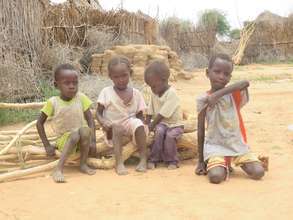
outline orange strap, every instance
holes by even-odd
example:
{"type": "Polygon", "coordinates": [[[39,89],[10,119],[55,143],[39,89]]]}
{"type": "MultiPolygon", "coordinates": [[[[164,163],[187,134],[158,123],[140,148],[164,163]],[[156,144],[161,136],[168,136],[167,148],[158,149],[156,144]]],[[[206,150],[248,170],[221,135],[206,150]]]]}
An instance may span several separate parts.
{"type": "Polygon", "coordinates": [[[235,103],[238,117],[239,121],[240,129],[244,142],[247,143],[247,139],[246,132],[243,121],[240,111],[241,99],[241,94],[240,90],[238,90],[234,92],[233,91],[232,96],[233,98],[235,103]]]}

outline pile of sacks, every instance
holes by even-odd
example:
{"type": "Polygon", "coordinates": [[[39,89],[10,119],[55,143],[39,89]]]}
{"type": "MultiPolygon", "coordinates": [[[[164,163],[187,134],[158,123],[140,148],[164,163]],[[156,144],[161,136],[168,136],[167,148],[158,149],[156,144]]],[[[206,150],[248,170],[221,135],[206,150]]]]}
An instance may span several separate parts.
{"type": "Polygon", "coordinates": [[[92,57],[91,68],[91,72],[95,74],[108,75],[107,65],[111,58],[118,55],[123,55],[127,57],[130,61],[132,65],[133,73],[132,78],[135,80],[143,80],[143,76],[145,67],[152,61],[158,59],[166,63],[170,70],[171,75],[170,78],[171,81],[175,81],[180,78],[185,79],[191,79],[193,74],[184,71],[182,63],[177,54],[173,51],[167,46],[147,45],[136,45],[132,44],[125,46],[116,46],[108,50],[105,50],[103,54],[93,54],[92,57]]]}

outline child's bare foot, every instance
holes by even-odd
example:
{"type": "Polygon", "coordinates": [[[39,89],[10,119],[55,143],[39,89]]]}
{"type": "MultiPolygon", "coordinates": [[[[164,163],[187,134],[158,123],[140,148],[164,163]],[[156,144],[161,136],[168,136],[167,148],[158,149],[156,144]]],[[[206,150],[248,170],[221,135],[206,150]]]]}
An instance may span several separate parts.
{"type": "Polygon", "coordinates": [[[65,179],[63,173],[59,170],[55,170],[52,174],[52,176],[53,180],[57,183],[64,183],[65,181],[65,179]]]}
{"type": "Polygon", "coordinates": [[[85,164],[81,166],[80,167],[80,171],[83,173],[90,175],[93,175],[97,172],[95,170],[90,168],[91,167],[87,167],[89,166],[85,164]]]}
{"type": "Polygon", "coordinates": [[[127,169],[125,168],[124,164],[120,164],[116,166],[116,173],[119,175],[127,175],[128,173],[127,169]]]}
{"type": "Polygon", "coordinates": [[[170,170],[173,170],[178,168],[179,166],[177,164],[172,163],[168,164],[168,167],[166,167],[170,170]]]}
{"type": "Polygon", "coordinates": [[[147,165],[147,169],[151,169],[152,170],[156,168],[156,164],[152,162],[148,162],[147,165]]]}
{"type": "Polygon", "coordinates": [[[147,170],[147,165],[145,160],[141,160],[137,166],[136,169],[137,172],[146,172],[147,170]]]}
{"type": "Polygon", "coordinates": [[[269,162],[269,158],[270,157],[261,155],[259,156],[258,157],[258,158],[260,161],[265,171],[268,171],[269,162]]]}

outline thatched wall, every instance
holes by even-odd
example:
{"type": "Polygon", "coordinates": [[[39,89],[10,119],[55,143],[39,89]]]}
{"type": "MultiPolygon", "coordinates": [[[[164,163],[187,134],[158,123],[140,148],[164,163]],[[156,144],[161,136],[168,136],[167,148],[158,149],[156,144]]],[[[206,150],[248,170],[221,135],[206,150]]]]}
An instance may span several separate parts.
{"type": "Polygon", "coordinates": [[[216,40],[216,28],[212,27],[207,28],[199,26],[195,27],[192,23],[183,23],[179,19],[171,18],[161,23],[160,27],[160,31],[161,35],[169,46],[179,54],[188,52],[192,52],[201,54],[205,55],[209,55],[211,49],[214,45],[216,40]]]}
{"type": "Polygon", "coordinates": [[[260,14],[254,22],[255,24],[255,28],[253,33],[249,39],[248,43],[244,51],[244,55],[241,61],[242,64],[264,61],[268,62],[273,61],[283,61],[293,58],[293,16],[286,17],[282,17],[269,12],[265,12],[260,14]]]}
{"type": "Polygon", "coordinates": [[[94,28],[96,31],[100,27],[103,31],[108,28],[115,32],[115,38],[122,37],[126,38],[133,43],[145,43],[150,44],[156,42],[157,34],[157,23],[154,19],[139,12],[137,13],[131,13],[123,10],[113,11],[107,11],[107,12],[95,9],[84,7],[79,7],[74,4],[61,4],[48,7],[44,21],[45,25],[44,29],[45,35],[45,40],[50,42],[55,41],[76,46],[87,46],[87,35],[89,31],[94,28]]]}
{"type": "Polygon", "coordinates": [[[39,0],[24,0],[20,1],[16,0],[0,0],[0,51],[1,55],[0,60],[0,95],[1,99],[9,99],[11,100],[31,96],[37,93],[36,77],[36,72],[39,66],[39,56],[42,49],[41,38],[42,16],[46,2],[39,0]]]}

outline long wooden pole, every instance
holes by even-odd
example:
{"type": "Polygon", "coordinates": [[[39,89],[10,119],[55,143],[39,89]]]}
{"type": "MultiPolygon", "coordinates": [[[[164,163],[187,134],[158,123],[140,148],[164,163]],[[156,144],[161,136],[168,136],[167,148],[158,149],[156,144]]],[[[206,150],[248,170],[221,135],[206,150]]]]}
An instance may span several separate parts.
{"type": "Polygon", "coordinates": [[[17,178],[22,177],[44,171],[50,170],[57,166],[59,160],[56,160],[54,161],[44,165],[42,165],[35,167],[27,169],[22,170],[18,170],[10,172],[3,174],[0,175],[0,182],[7,181],[5,180],[13,179],[17,178]]]}
{"type": "Polygon", "coordinates": [[[26,125],[23,129],[19,131],[16,135],[5,148],[0,151],[0,155],[2,155],[6,154],[9,150],[15,143],[20,137],[22,134],[26,132],[26,130],[27,130],[33,126],[37,124],[35,123],[38,121],[34,120],[36,121],[33,121],[26,125]]]}

